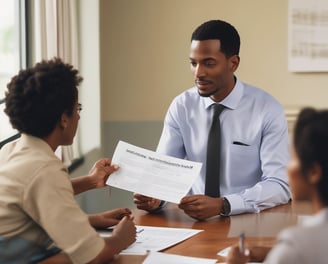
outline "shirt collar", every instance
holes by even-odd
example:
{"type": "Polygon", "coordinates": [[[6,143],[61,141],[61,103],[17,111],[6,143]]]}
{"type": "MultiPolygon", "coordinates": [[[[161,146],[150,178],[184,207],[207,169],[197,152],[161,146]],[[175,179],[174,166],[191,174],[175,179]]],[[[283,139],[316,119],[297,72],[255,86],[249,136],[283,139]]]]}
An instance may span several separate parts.
{"type": "MultiPolygon", "coordinates": [[[[244,92],[244,86],[242,82],[237,78],[236,77],[236,82],[234,87],[228,96],[221,101],[220,104],[221,104],[228,108],[232,109],[236,109],[238,106],[239,102],[240,102],[244,92]]],[[[205,108],[208,108],[216,102],[214,101],[209,97],[203,97],[204,103],[205,108]]]]}
{"type": "Polygon", "coordinates": [[[34,148],[42,149],[44,152],[52,156],[54,153],[50,146],[43,140],[40,138],[29,135],[22,133],[20,138],[19,141],[18,141],[21,147],[34,148]]]}

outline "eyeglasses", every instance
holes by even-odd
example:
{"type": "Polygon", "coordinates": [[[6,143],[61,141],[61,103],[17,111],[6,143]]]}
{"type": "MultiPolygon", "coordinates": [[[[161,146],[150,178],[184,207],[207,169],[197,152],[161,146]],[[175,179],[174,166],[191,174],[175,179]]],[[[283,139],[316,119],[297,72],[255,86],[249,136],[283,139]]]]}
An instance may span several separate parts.
{"type": "Polygon", "coordinates": [[[83,104],[79,103],[77,105],[77,112],[79,115],[82,109],[82,105],[83,104]]]}

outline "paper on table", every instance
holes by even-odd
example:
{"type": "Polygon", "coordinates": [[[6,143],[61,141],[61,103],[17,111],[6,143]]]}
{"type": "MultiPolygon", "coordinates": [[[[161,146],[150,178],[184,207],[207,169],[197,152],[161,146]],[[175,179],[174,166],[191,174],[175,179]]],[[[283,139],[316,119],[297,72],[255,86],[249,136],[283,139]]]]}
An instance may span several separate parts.
{"type": "Polygon", "coordinates": [[[216,259],[199,258],[191,257],[184,256],[171,254],[156,252],[151,252],[146,258],[143,263],[144,264],[168,264],[166,263],[174,264],[214,264],[216,263],[216,259]]]}
{"type": "Polygon", "coordinates": [[[180,159],[164,155],[135,146],[122,141],[119,141],[112,158],[112,163],[120,166],[119,170],[111,174],[106,183],[108,185],[133,192],[139,193],[151,197],[175,203],[179,203],[181,199],[187,194],[196,178],[199,174],[202,164],[198,162],[194,162],[183,159],[180,159]]]}
{"type": "Polygon", "coordinates": [[[197,234],[203,230],[184,228],[173,228],[163,227],[141,226],[137,226],[138,233],[136,242],[131,245],[126,249],[121,252],[121,254],[144,254],[148,252],[156,251],[160,251],[183,241],[197,234]]]}
{"type": "MultiPolygon", "coordinates": [[[[227,257],[228,254],[231,248],[232,247],[227,247],[223,249],[218,252],[217,255],[224,257],[227,257]]],[[[263,262],[248,262],[245,264],[258,264],[263,262]]],[[[219,262],[221,263],[216,263],[219,264],[227,264],[224,262],[219,262]]]]}
{"type": "Polygon", "coordinates": [[[228,254],[231,248],[232,247],[227,247],[223,249],[218,252],[217,255],[224,257],[227,257],[228,254]]]}
{"type": "MultiPolygon", "coordinates": [[[[196,229],[182,228],[155,227],[150,226],[141,226],[137,225],[137,237],[136,241],[127,248],[119,254],[144,255],[148,252],[159,251],[174,245],[183,241],[197,234],[203,230],[196,229]]],[[[102,237],[110,236],[110,232],[98,231],[102,237]]]]}

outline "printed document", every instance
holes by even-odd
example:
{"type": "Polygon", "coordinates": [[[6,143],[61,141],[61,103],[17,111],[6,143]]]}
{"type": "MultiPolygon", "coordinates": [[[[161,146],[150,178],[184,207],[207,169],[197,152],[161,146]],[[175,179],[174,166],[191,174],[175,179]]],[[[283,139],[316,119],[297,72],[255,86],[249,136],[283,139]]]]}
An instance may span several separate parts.
{"type": "Polygon", "coordinates": [[[184,256],[179,255],[171,254],[156,252],[151,252],[146,258],[143,263],[144,264],[168,264],[166,263],[175,264],[213,264],[217,263],[215,259],[199,258],[184,256]]]}
{"type": "Polygon", "coordinates": [[[202,163],[189,161],[184,159],[180,159],[164,155],[145,149],[132,145],[122,141],[119,141],[112,158],[112,163],[120,166],[119,170],[111,174],[107,180],[106,184],[114,187],[141,194],[158,199],[178,204],[183,197],[186,196],[199,173],[201,169],[202,163]]]}
{"type": "MultiPolygon", "coordinates": [[[[158,227],[148,226],[141,226],[137,225],[137,236],[136,241],[127,248],[123,250],[120,254],[144,255],[150,252],[154,252],[163,250],[174,245],[183,241],[203,231],[199,229],[181,228],[158,227]]],[[[112,228],[105,230],[99,230],[98,232],[102,237],[106,237],[111,236],[112,228]]]]}

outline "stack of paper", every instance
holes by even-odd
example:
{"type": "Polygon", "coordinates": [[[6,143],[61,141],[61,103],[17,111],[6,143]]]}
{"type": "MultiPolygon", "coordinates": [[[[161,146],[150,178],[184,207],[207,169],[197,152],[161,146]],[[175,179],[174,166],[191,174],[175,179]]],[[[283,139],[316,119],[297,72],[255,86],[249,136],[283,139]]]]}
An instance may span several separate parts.
{"type": "MultiPolygon", "coordinates": [[[[121,252],[121,254],[144,255],[150,252],[154,252],[163,250],[174,245],[183,241],[197,234],[203,230],[196,229],[182,228],[153,227],[151,226],[137,226],[137,238],[135,242],[126,249],[121,252]]],[[[111,236],[110,228],[106,231],[98,231],[102,237],[111,236]]]]}
{"type": "Polygon", "coordinates": [[[199,258],[183,256],[171,254],[156,252],[151,252],[144,261],[143,264],[168,264],[166,263],[175,264],[214,264],[216,263],[216,259],[199,258]]]}

